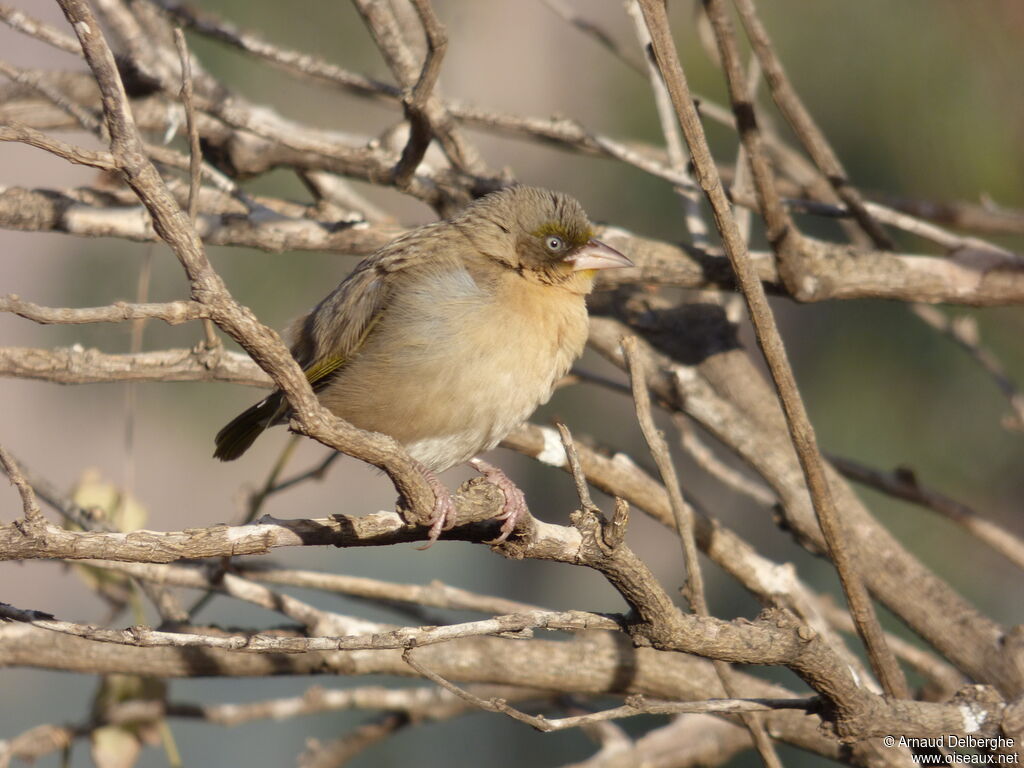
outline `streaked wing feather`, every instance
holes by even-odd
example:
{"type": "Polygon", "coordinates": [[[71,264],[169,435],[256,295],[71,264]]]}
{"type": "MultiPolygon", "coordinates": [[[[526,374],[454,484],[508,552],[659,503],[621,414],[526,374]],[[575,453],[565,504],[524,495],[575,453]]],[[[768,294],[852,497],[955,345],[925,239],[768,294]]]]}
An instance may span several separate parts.
{"type": "Polygon", "coordinates": [[[294,326],[292,353],[305,370],[307,378],[318,392],[331,378],[362,346],[385,310],[395,274],[419,262],[425,242],[438,235],[438,225],[416,230],[398,239],[365,260],[307,315],[294,326]]]}

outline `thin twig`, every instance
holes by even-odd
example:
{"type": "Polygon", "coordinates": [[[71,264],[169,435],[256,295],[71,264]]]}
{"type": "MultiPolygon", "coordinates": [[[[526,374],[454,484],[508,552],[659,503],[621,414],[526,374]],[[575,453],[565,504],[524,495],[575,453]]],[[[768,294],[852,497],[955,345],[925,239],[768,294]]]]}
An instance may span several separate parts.
{"type": "MultiPolygon", "coordinates": [[[[125,492],[122,499],[123,505],[135,492],[135,451],[137,392],[134,382],[126,382],[125,389],[125,468],[124,480],[125,492]]],[[[136,305],[142,305],[148,301],[152,276],[153,246],[149,245],[145,250],[136,283],[136,305]]],[[[143,341],[147,318],[134,318],[131,323],[131,336],[128,354],[137,355],[142,351],[143,341]]]]}
{"type": "MultiPolygon", "coordinates": [[[[735,197],[748,195],[751,185],[751,170],[746,147],[741,141],[737,150],[735,166],[736,172],[731,192],[735,197]]],[[[762,71],[758,59],[752,55],[747,68],[748,102],[752,105],[756,104],[757,90],[762,79],[762,71]]],[[[738,228],[744,241],[749,247],[751,233],[752,211],[749,207],[739,206],[735,213],[738,228]]]]}
{"type": "Polygon", "coordinates": [[[80,125],[87,130],[102,135],[102,122],[90,111],[68,98],[44,78],[35,73],[18,69],[0,60],[0,72],[14,82],[26,85],[42,95],[60,109],[68,114],[80,125]]]}
{"type": "MultiPolygon", "coordinates": [[[[766,30],[760,21],[752,0],[734,0],[752,47],[760,62],[775,103],[789,122],[797,136],[816,164],[878,248],[891,251],[893,245],[891,240],[866,209],[860,194],[849,182],[847,173],[822,132],[792,86],[772,46],[766,30]]],[[[719,0],[705,0],[705,7],[717,3],[721,14],[724,4],[719,0]]]]}
{"type": "Polygon", "coordinates": [[[958,525],[1002,555],[1019,568],[1024,569],[1024,541],[1012,532],[992,521],[965,504],[920,484],[914,472],[903,467],[891,472],[883,472],[847,458],[834,456],[829,459],[837,470],[847,478],[866,485],[894,497],[913,503],[940,514],[958,525]]]}
{"type": "Polygon", "coordinates": [[[583,471],[576,445],[568,428],[562,423],[557,424],[565,464],[573,479],[581,506],[583,512],[599,524],[599,534],[598,547],[607,552],[613,552],[624,542],[628,526],[630,513],[629,502],[616,495],[614,499],[614,512],[611,521],[605,519],[599,507],[594,503],[589,491],[587,477],[583,471]]]}
{"type": "Polygon", "coordinates": [[[410,93],[403,101],[410,128],[409,137],[394,171],[394,184],[404,189],[423,159],[433,137],[432,128],[427,108],[438,79],[447,45],[447,35],[428,0],[412,0],[426,36],[427,50],[420,75],[410,93]]]}
{"type": "Polygon", "coordinates": [[[760,506],[771,507],[778,502],[776,495],[764,484],[756,480],[749,478],[739,471],[729,466],[716,456],[710,447],[702,441],[688,418],[682,414],[674,414],[673,421],[679,433],[681,445],[699,466],[722,483],[736,492],[750,499],[760,506]]]}
{"type": "Polygon", "coordinates": [[[1,444],[0,447],[0,465],[11,482],[17,489],[21,497],[25,523],[30,527],[45,525],[46,521],[37,503],[33,489],[25,479],[20,470],[17,463],[1,444]]]}
{"type": "MultiPolygon", "coordinates": [[[[695,513],[684,497],[667,442],[654,422],[642,359],[638,351],[636,338],[631,336],[623,339],[621,345],[630,375],[637,419],[651,454],[667,491],[677,531],[682,543],[688,576],[685,594],[695,613],[700,616],[710,616],[707,603],[695,536],[695,513]]],[[[745,714],[740,717],[750,732],[763,763],[769,768],[781,768],[781,764],[772,742],[759,718],[752,714],[745,714]]],[[[737,689],[730,666],[719,660],[714,660],[715,669],[726,695],[735,698],[737,689]]]]}
{"type": "Polygon", "coordinates": [[[173,30],[180,61],[182,84],[179,95],[185,111],[187,135],[189,146],[189,193],[187,211],[190,220],[195,222],[197,214],[199,198],[198,194],[201,178],[202,157],[199,134],[195,117],[194,94],[191,70],[190,57],[184,35],[180,28],[173,30]]]}
{"type": "Polygon", "coordinates": [[[559,422],[557,426],[564,452],[565,461],[573,479],[577,495],[585,511],[595,513],[600,511],[590,494],[586,476],[581,466],[577,449],[567,426],[559,422]]]}
{"type": "Polygon", "coordinates": [[[483,710],[507,715],[542,732],[551,732],[584,726],[593,723],[645,714],[715,713],[722,714],[738,714],[786,709],[811,710],[817,707],[819,700],[815,697],[796,699],[712,699],[690,702],[673,702],[649,700],[641,696],[630,696],[624,706],[579,716],[554,719],[530,715],[514,708],[502,699],[484,699],[452,683],[415,660],[412,649],[407,649],[403,654],[403,659],[417,672],[446,690],[483,710]]]}
{"type": "MultiPolygon", "coordinates": [[[[162,303],[136,303],[118,302],[110,306],[85,308],[62,308],[46,307],[22,300],[16,295],[0,296],[0,312],[9,312],[41,324],[84,324],[106,322],[116,323],[149,319],[159,319],[171,325],[176,325],[210,316],[210,309],[196,302],[190,301],[178,301],[162,303]]],[[[130,354],[139,355],[137,349],[130,354]]]]}
{"type": "Polygon", "coordinates": [[[76,33],[103,97],[104,115],[111,138],[111,147],[121,174],[153,216],[154,226],[176,255],[189,280],[193,297],[212,308],[214,320],[248,352],[274,379],[277,386],[285,393],[292,408],[294,429],[324,441],[336,449],[352,452],[386,471],[401,493],[411,518],[418,521],[431,519],[435,494],[416,464],[393,439],[364,432],[334,417],[320,404],[299,367],[277,335],[257,321],[251,312],[236,302],[210,263],[200,238],[146,155],[115,60],[98,22],[85,0],[57,0],[76,33]]]}
{"type": "Polygon", "coordinates": [[[57,512],[62,518],[73,526],[85,531],[93,530],[112,531],[110,527],[104,519],[104,515],[100,512],[83,508],[77,504],[73,497],[58,489],[55,484],[34,472],[21,461],[8,454],[8,458],[15,462],[21,475],[32,490],[36,498],[41,500],[57,512]]]}
{"type": "MultiPolygon", "coordinates": [[[[800,461],[814,508],[857,624],[876,672],[888,691],[899,698],[909,698],[909,691],[895,658],[887,647],[867,591],[856,570],[856,562],[846,543],[841,520],[832,497],[815,437],[773,316],[731,212],[682,69],[669,28],[666,8],[655,0],[640,0],[660,67],[667,84],[694,161],[696,175],[710,202],[723,243],[743,292],[754,329],[780,398],[792,440],[800,461]]],[[[772,225],[769,221],[769,237],[773,236],[772,225]]],[[[776,231],[774,235],[780,238],[783,233],[776,231]]]]}
{"type": "Polygon", "coordinates": [[[30,127],[10,120],[6,125],[0,126],[0,141],[11,141],[23,143],[38,148],[62,158],[72,163],[96,168],[103,171],[117,171],[117,165],[110,153],[85,149],[48,136],[30,127]]]}
{"type": "Polygon", "coordinates": [[[266,497],[280,492],[311,479],[319,481],[323,479],[331,465],[340,458],[343,454],[336,451],[331,451],[319,464],[308,470],[281,481],[270,488],[266,491],[266,497]]]}
{"type": "Polygon", "coordinates": [[[667,492],[676,529],[681,541],[687,572],[687,583],[684,593],[695,613],[702,616],[709,615],[707,607],[701,570],[699,565],[694,533],[694,512],[683,496],[676,471],[663,435],[654,423],[642,360],[639,355],[635,337],[626,337],[621,340],[622,350],[628,366],[636,415],[644,437],[667,492]]]}
{"type": "MultiPolygon", "coordinates": [[[[194,92],[191,68],[191,60],[184,34],[180,28],[174,28],[174,38],[180,62],[182,82],[180,95],[186,118],[186,127],[189,145],[189,189],[187,211],[190,220],[194,227],[197,218],[203,161],[201,149],[199,132],[195,115],[194,92]]],[[[221,345],[215,330],[215,326],[211,319],[203,318],[203,326],[206,349],[214,350],[219,349],[221,345]]]]}
{"type": "Polygon", "coordinates": [[[633,22],[636,35],[643,51],[649,81],[666,147],[670,168],[688,180],[688,185],[674,185],[675,193],[682,198],[685,225],[694,246],[703,249],[709,248],[708,227],[702,215],[700,193],[693,181],[688,168],[688,157],[667,89],[657,66],[651,46],[650,37],[639,7],[634,0],[625,0],[626,9],[633,22]]]}
{"type": "Polygon", "coordinates": [[[426,585],[393,583],[371,578],[313,571],[258,566],[236,567],[234,572],[251,581],[281,585],[358,597],[383,603],[406,603],[426,607],[493,614],[510,614],[544,610],[538,606],[473,592],[448,585],[435,580],[426,585]]]}
{"type": "MultiPolygon", "coordinates": [[[[89,561],[89,565],[114,572],[124,573],[140,581],[159,586],[177,586],[215,591],[278,613],[299,623],[312,635],[352,634],[368,634],[382,629],[382,625],[348,617],[338,613],[319,609],[307,602],[254,583],[234,573],[227,573],[220,567],[200,569],[177,565],[142,563],[121,563],[113,561],[89,561]]],[[[182,623],[187,623],[194,613],[194,609],[186,613],[182,623]]]]}
{"type": "Polygon", "coordinates": [[[801,236],[783,204],[766,151],[762,134],[757,123],[751,87],[747,84],[738,49],[724,5],[724,0],[704,0],[703,7],[714,34],[741,143],[745,150],[757,199],[758,208],[765,222],[765,234],[783,267],[786,261],[792,260],[797,252],[801,236]]]}
{"type": "Polygon", "coordinates": [[[878,203],[920,219],[924,219],[956,229],[986,232],[994,234],[1024,235],[1024,212],[1017,208],[1004,207],[989,199],[984,199],[979,203],[962,200],[940,201],[896,196],[889,193],[872,193],[871,197],[878,203]]]}
{"type": "Polygon", "coordinates": [[[474,174],[484,172],[485,166],[476,148],[465,139],[447,109],[435,92],[434,86],[441,62],[441,56],[431,56],[430,47],[446,39],[442,28],[427,0],[414,0],[416,10],[428,39],[427,57],[422,66],[417,66],[412,52],[403,38],[394,14],[386,4],[369,2],[369,0],[355,0],[356,7],[362,16],[396,79],[411,95],[419,88],[423,97],[422,112],[453,166],[462,171],[474,174]]]}
{"type": "Polygon", "coordinates": [[[317,739],[309,739],[304,752],[298,756],[297,768],[337,768],[345,764],[364,751],[412,724],[411,720],[406,714],[390,712],[376,717],[352,730],[342,737],[330,740],[325,743],[317,739]]]}
{"type": "MultiPolygon", "coordinates": [[[[104,643],[140,647],[204,648],[251,653],[301,653],[319,651],[402,649],[448,642],[457,639],[498,635],[527,636],[532,629],[566,630],[619,629],[619,622],[605,616],[577,611],[515,614],[445,626],[405,627],[390,631],[351,635],[324,635],[313,637],[285,637],[261,632],[214,634],[201,634],[193,632],[168,632],[137,626],[120,630],[112,630],[73,622],[57,620],[43,612],[20,609],[0,602],[0,618],[26,623],[38,628],[104,643]]],[[[282,603],[280,599],[268,598],[268,605],[276,604],[285,613],[294,610],[318,621],[328,615],[292,598],[282,603]]]]}
{"type": "Polygon", "coordinates": [[[76,56],[82,56],[81,48],[74,38],[37,19],[29,16],[17,9],[4,5],[0,5],[0,19],[12,28],[63,51],[76,56]]]}
{"type": "Polygon", "coordinates": [[[241,29],[235,25],[225,21],[205,9],[172,0],[152,0],[177,21],[205,36],[218,40],[275,65],[286,71],[333,84],[363,96],[396,99],[401,98],[402,90],[391,84],[353,73],[308,54],[275,45],[263,39],[256,33],[241,29]]]}
{"type": "Polygon", "coordinates": [[[645,65],[635,57],[630,50],[619,44],[612,35],[600,25],[576,12],[573,8],[561,0],[541,0],[544,5],[577,30],[593,40],[610,52],[618,59],[641,75],[645,73],[645,65]]]}
{"type": "Polygon", "coordinates": [[[972,315],[963,314],[952,319],[940,310],[932,306],[915,303],[910,308],[914,315],[931,327],[951,339],[967,352],[982,369],[990,376],[1007,399],[1011,408],[1011,414],[1004,419],[1004,426],[1015,431],[1024,432],[1024,394],[1013,380],[1003,364],[992,350],[982,344],[976,320],[972,315]]]}

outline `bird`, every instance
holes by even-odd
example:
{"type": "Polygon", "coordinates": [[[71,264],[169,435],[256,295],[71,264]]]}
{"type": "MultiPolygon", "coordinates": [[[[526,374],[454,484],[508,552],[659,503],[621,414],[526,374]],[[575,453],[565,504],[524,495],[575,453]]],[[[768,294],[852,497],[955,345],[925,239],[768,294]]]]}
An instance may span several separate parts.
{"type": "MultiPolygon", "coordinates": [[[[454,523],[454,502],[436,474],[466,462],[503,491],[502,526],[494,544],[505,541],[526,509],[523,493],[502,471],[475,456],[494,447],[551,396],[555,385],[582,353],[588,333],[586,301],[599,270],[634,266],[626,256],[599,240],[581,204],[568,194],[517,184],[478,198],[452,217],[412,229],[361,261],[339,285],[291,328],[291,351],[324,407],[359,428],[392,436],[419,463],[436,496],[427,547],[454,523]]],[[[239,458],[269,426],[288,422],[289,404],[279,389],[237,416],[216,434],[214,457],[225,462],[239,458]]]]}

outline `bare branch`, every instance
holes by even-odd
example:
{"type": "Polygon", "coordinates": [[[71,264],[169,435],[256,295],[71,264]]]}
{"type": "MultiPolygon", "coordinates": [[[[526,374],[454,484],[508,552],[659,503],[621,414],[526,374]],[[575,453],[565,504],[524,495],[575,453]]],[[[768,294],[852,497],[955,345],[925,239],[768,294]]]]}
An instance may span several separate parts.
{"type": "Polygon", "coordinates": [[[705,250],[709,247],[708,229],[701,212],[699,191],[687,167],[687,154],[667,89],[655,62],[649,35],[639,5],[631,0],[627,0],[626,9],[633,22],[636,35],[644,53],[645,65],[666,146],[669,164],[672,170],[682,175],[690,183],[674,187],[676,192],[682,199],[685,222],[694,246],[705,250]]]}
{"type": "Polygon", "coordinates": [[[0,72],[15,82],[23,84],[42,95],[49,100],[57,107],[72,117],[85,129],[94,132],[99,132],[102,124],[92,113],[66,97],[45,78],[36,73],[17,69],[0,60],[0,72]]]}
{"type": "MultiPolygon", "coordinates": [[[[24,525],[28,528],[37,528],[47,525],[46,521],[41,512],[35,498],[35,493],[22,474],[16,462],[1,444],[0,447],[0,464],[11,483],[16,487],[21,498],[24,517],[24,525]]],[[[15,523],[11,528],[17,528],[19,524],[15,523]]]]}
{"type": "Polygon", "coordinates": [[[300,653],[322,651],[399,649],[418,647],[460,639],[492,635],[520,634],[533,629],[568,630],[607,629],[618,626],[616,622],[601,616],[579,612],[541,612],[500,616],[485,620],[441,627],[401,628],[388,632],[364,635],[289,638],[260,633],[217,635],[160,631],[137,626],[122,630],[112,630],[54,619],[43,613],[18,609],[5,603],[0,603],[0,617],[29,624],[35,627],[94,641],[130,646],[188,648],[212,648],[250,653],[300,653]]]}
{"type": "Polygon", "coordinates": [[[920,484],[913,470],[901,467],[892,472],[884,472],[843,457],[832,457],[831,461],[844,476],[897,498],[917,504],[940,514],[949,519],[1002,555],[1019,568],[1024,569],[1024,540],[976,511],[969,506],[920,484]]]}
{"type": "Polygon", "coordinates": [[[14,141],[27,144],[43,150],[76,164],[93,167],[105,171],[113,171],[117,169],[116,163],[109,153],[89,150],[69,144],[60,140],[49,137],[34,129],[17,123],[9,123],[0,127],[0,141],[14,141]]]}
{"type": "MultiPolygon", "coordinates": [[[[813,160],[878,248],[886,250],[892,250],[892,241],[873,219],[866,209],[859,193],[849,182],[847,174],[811,115],[806,109],[789,81],[781,64],[772,47],[766,31],[758,18],[754,4],[749,0],[735,0],[745,31],[760,62],[773,98],[813,160]]],[[[715,0],[707,0],[706,5],[719,8],[718,18],[724,19],[724,4],[715,0]]]]}
{"type": "Polygon", "coordinates": [[[433,492],[415,464],[393,439],[361,431],[337,419],[318,402],[307,380],[276,334],[260,324],[250,311],[233,300],[221,279],[211,267],[199,237],[155,170],[148,161],[110,50],[95,19],[84,0],[59,0],[82,45],[83,51],[104,96],[104,110],[113,152],[120,171],[152,215],[156,230],[172,249],[188,275],[194,299],[210,307],[213,320],[245,348],[286,394],[294,411],[296,427],[338,449],[356,453],[389,473],[407,502],[412,514],[422,519],[430,519],[433,506],[433,492]]]}
{"type": "Polygon", "coordinates": [[[737,492],[748,497],[761,506],[770,507],[778,501],[772,491],[761,483],[748,477],[722,462],[707,444],[702,441],[690,422],[686,417],[677,414],[673,420],[679,432],[681,445],[697,463],[703,469],[727,486],[737,492]]]}
{"type": "MultiPolygon", "coordinates": [[[[649,327],[654,318],[662,317],[668,328],[677,330],[682,315],[702,331],[695,339],[678,331],[649,331],[659,351],[642,344],[645,355],[654,355],[650,385],[657,398],[677,409],[683,410],[725,443],[770,484],[778,496],[787,526],[800,544],[820,555],[826,546],[809,499],[797,456],[792,448],[785,420],[774,393],[748,358],[730,343],[731,334],[699,314],[690,321],[686,309],[668,309],[664,301],[651,297],[622,313],[638,327],[649,327]],[[676,362],[695,358],[702,360],[696,367],[676,362]]],[[[863,504],[835,471],[828,471],[829,482],[856,539],[864,576],[875,595],[937,650],[966,673],[1012,692],[1022,685],[1014,661],[1005,667],[1002,662],[1016,657],[1017,651],[1006,649],[1002,640],[1008,630],[979,611],[897,542],[868,512],[863,504]]],[[[620,367],[624,367],[618,341],[630,329],[623,323],[605,318],[591,318],[591,345],[620,367]]]]}
{"type": "MultiPolygon", "coordinates": [[[[677,531],[681,540],[687,571],[687,581],[684,593],[697,616],[710,616],[705,594],[703,578],[698,558],[694,529],[696,516],[693,509],[684,498],[666,440],[654,423],[644,368],[635,337],[627,337],[622,340],[623,354],[628,364],[637,419],[668,494],[677,531]]],[[[749,712],[740,716],[750,733],[763,762],[769,768],[782,768],[778,756],[760,720],[749,712]]],[[[728,696],[735,697],[736,691],[731,669],[721,661],[715,660],[715,667],[723,689],[728,696]]]]}
{"type": "MultiPolygon", "coordinates": [[[[206,244],[251,247],[278,252],[288,250],[325,250],[348,254],[366,254],[385,244],[402,231],[396,228],[368,226],[360,217],[354,220],[323,220],[307,207],[274,203],[275,210],[265,205],[266,200],[258,199],[258,210],[248,211],[221,198],[213,201],[204,189],[199,194],[206,212],[198,216],[195,227],[206,244]],[[311,215],[303,218],[303,210],[311,215]]],[[[0,224],[7,228],[39,232],[56,232],[87,237],[115,237],[144,242],[160,242],[144,206],[108,201],[86,189],[58,191],[8,188],[0,190],[0,224]]],[[[187,190],[174,195],[187,205],[187,190]]]]}
{"type": "Polygon", "coordinates": [[[131,354],[111,354],[78,346],[50,350],[12,347],[0,347],[0,376],[48,381],[65,384],[78,384],[123,381],[221,381],[247,385],[265,387],[271,384],[270,378],[258,368],[248,356],[228,351],[212,353],[205,349],[177,349],[131,354]]]}
{"type": "MultiPolygon", "coordinates": [[[[404,88],[412,91],[413,102],[417,99],[416,90],[422,103],[421,112],[431,126],[449,159],[456,168],[469,173],[478,174],[484,170],[484,164],[477,151],[462,135],[441,101],[433,92],[443,54],[444,33],[430,7],[429,0],[414,0],[415,6],[428,38],[428,54],[421,70],[415,63],[413,55],[402,35],[393,13],[387,5],[363,0],[355,0],[356,5],[395,77],[404,88]]],[[[413,134],[418,129],[413,125],[413,134]]]]}
{"type": "Polygon", "coordinates": [[[1004,427],[1024,433],[1024,395],[1011,377],[1003,364],[992,350],[982,345],[977,324],[974,318],[967,314],[951,319],[937,308],[916,304],[911,307],[911,311],[926,324],[950,338],[965,350],[986,373],[992,378],[1009,402],[1012,412],[1004,421],[1004,427]]]}
{"type": "MultiPolygon", "coordinates": [[[[902,698],[909,698],[909,692],[897,663],[887,647],[868,595],[857,572],[856,562],[847,547],[841,521],[835,508],[814,434],[786,356],[784,347],[762,287],[753,270],[746,249],[730,211],[695,108],[669,32],[665,9],[653,0],[640,0],[661,70],[665,78],[694,160],[697,177],[708,195],[723,242],[744,294],[757,337],[776,386],[818,519],[860,632],[868,648],[873,666],[889,692],[902,698]]],[[[780,244],[786,228],[786,224],[769,222],[768,238],[780,244]]],[[[757,149],[750,152],[753,163],[757,149]]],[[[746,135],[757,136],[748,130],[746,135]]]]}
{"type": "Polygon", "coordinates": [[[529,715],[508,705],[504,700],[498,699],[487,700],[453,684],[416,661],[410,648],[403,655],[403,659],[420,674],[436,683],[450,693],[484,710],[505,714],[542,732],[550,732],[589,725],[593,723],[645,714],[719,713],[724,714],[738,714],[767,711],[778,709],[795,709],[808,710],[816,705],[815,699],[758,700],[712,699],[696,702],[661,702],[647,701],[639,697],[631,697],[626,706],[580,716],[556,719],[529,715]]]}
{"type": "Polygon", "coordinates": [[[427,585],[389,583],[374,579],[339,574],[275,568],[244,567],[237,569],[239,574],[253,581],[313,589],[388,602],[400,601],[423,606],[456,610],[468,610],[491,614],[532,612],[542,610],[536,606],[471,592],[435,581],[427,585]]]}
{"type": "Polygon", "coordinates": [[[394,170],[394,183],[400,188],[406,187],[416,169],[422,161],[434,134],[428,109],[440,72],[447,45],[447,35],[428,0],[412,0],[427,38],[427,51],[420,74],[409,94],[402,100],[410,126],[408,141],[394,170]]]}
{"type": "Polygon", "coordinates": [[[578,13],[569,5],[562,0],[542,0],[543,4],[567,23],[603,47],[618,59],[637,72],[643,74],[646,67],[630,51],[619,44],[611,33],[600,25],[578,13]]]}
{"type": "Polygon", "coordinates": [[[0,312],[9,312],[41,324],[76,324],[106,322],[120,322],[143,319],[159,319],[171,325],[175,325],[210,316],[209,309],[195,302],[181,301],[176,302],[136,304],[124,302],[118,302],[110,306],[78,309],[45,307],[21,300],[17,295],[0,296],[0,312]]]}
{"type": "Polygon", "coordinates": [[[73,37],[69,36],[47,24],[31,17],[19,10],[4,4],[0,6],[0,19],[12,28],[59,49],[77,56],[81,56],[81,49],[73,37]]]}
{"type": "MultiPolygon", "coordinates": [[[[44,723],[22,734],[0,734],[0,766],[94,743],[110,728],[142,743],[177,717],[222,724],[346,709],[368,710],[369,720],[307,748],[296,760],[308,768],[338,765],[412,726],[488,709],[545,730],[581,727],[597,746],[576,768],[620,768],[625,764],[717,765],[754,744],[774,766],[773,740],[861,768],[910,768],[910,750],[884,747],[876,737],[1002,737],[1024,743],[1024,634],[964,598],[876,520],[837,469],[903,499],[935,507],[1024,568],[1024,543],[978,513],[978,503],[949,500],[905,470],[887,472],[822,460],[764,294],[787,298],[797,319],[813,313],[793,302],[895,300],[962,346],[1011,403],[1010,429],[1024,421],[1012,358],[1000,359],[981,341],[971,315],[952,319],[924,305],[996,306],[1024,304],[1024,259],[1010,240],[996,243],[945,227],[973,222],[977,233],[1011,230],[1019,214],[988,203],[929,208],[928,201],[868,202],[854,189],[816,125],[795,123],[812,161],[756,102],[762,59],[776,100],[788,89],[797,118],[803,110],[749,1],[737,2],[755,50],[748,67],[723,0],[704,0],[699,35],[725,77],[731,110],[690,92],[676,54],[663,0],[631,0],[611,27],[562,0],[545,0],[561,17],[627,61],[645,53],[629,104],[652,102],[662,129],[657,142],[635,140],[640,123],[619,121],[618,135],[589,119],[498,112],[441,95],[440,70],[465,54],[462,19],[445,29],[429,0],[356,0],[395,84],[385,83],[168,0],[60,0],[77,38],[0,4],[0,21],[39,44],[76,56],[64,69],[28,69],[0,62],[0,136],[100,170],[89,186],[55,190],[0,187],[0,228],[168,244],[188,278],[190,294],[153,304],[148,296],[148,263],[161,251],[147,246],[134,301],[31,301],[0,295],[0,312],[43,324],[123,323],[54,331],[81,335],[82,343],[54,349],[0,347],[0,376],[64,383],[126,382],[122,481],[56,486],[77,467],[19,467],[0,454],[18,484],[23,509],[0,523],[0,561],[47,560],[105,601],[106,613],[64,621],[9,607],[0,623],[0,666],[125,676],[121,693],[108,681],[79,721],[44,723]],[[518,536],[490,548],[518,572],[537,559],[592,571],[623,600],[619,614],[546,610],[544,598],[523,602],[450,584],[403,584],[282,565],[317,554],[283,547],[386,547],[425,540],[434,490],[396,443],[359,432],[324,410],[278,337],[232,299],[203,248],[214,245],[364,256],[403,234],[418,202],[447,217],[468,201],[539,169],[534,163],[491,172],[466,132],[481,133],[500,158],[510,138],[574,153],[586,188],[607,167],[647,185],[641,217],[661,216],[655,190],[686,196],[692,246],[598,225],[593,235],[629,256],[637,267],[601,273],[588,303],[591,347],[617,370],[570,374],[555,384],[575,431],[527,425],[508,435],[505,445],[571,475],[579,501],[567,527],[528,517],[518,536]],[[295,415],[292,438],[276,463],[236,491],[233,507],[204,516],[239,521],[281,508],[289,518],[175,530],[117,530],[106,510],[126,509],[134,488],[135,381],[221,381],[283,389],[295,415]],[[271,94],[250,101],[244,81],[220,80],[190,53],[177,23],[246,53],[248,67],[270,63],[334,101],[342,91],[404,115],[376,136],[375,117],[330,110],[330,128],[311,126],[271,94]],[[347,689],[239,705],[169,700],[161,678],[310,675],[345,676],[347,689]],[[399,512],[347,509],[359,496],[334,464],[342,449],[385,469],[403,497],[399,512]],[[679,563],[663,585],[655,576],[651,535],[626,523],[639,509],[682,541],[691,613],[679,607],[679,563]],[[699,550],[763,608],[760,616],[712,617],[703,592],[699,550]],[[835,560],[853,607],[839,606],[810,585],[779,544],[835,560]],[[194,348],[143,352],[142,327],[153,318],[172,324],[201,320],[208,333],[194,348]],[[611,413],[629,406],[626,370],[632,371],[638,411],[658,472],[643,469],[611,413]],[[748,534],[747,522],[722,523],[736,499],[715,495],[721,483],[743,496],[745,510],[793,541],[748,534]],[[676,423],[697,474],[682,482],[654,416],[676,423]],[[765,682],[727,664],[780,665],[797,675],[813,696],[765,682]],[[745,295],[776,389],[744,347],[740,290],[745,295]],[[206,604],[267,611],[262,622],[226,627],[223,615],[191,621],[206,604]],[[918,637],[895,638],[870,621],[868,593],[918,637]],[[747,222],[754,211],[764,218],[770,249],[750,253],[747,222]],[[332,450],[288,465],[301,435],[312,435],[332,450]],[[897,230],[913,235],[922,253],[892,252],[884,238],[897,230]],[[713,163],[699,121],[711,121],[727,163],[713,163]],[[670,725],[635,721],[628,734],[616,718],[682,712],[670,725]],[[249,184],[297,190],[298,200],[251,195],[249,184]],[[860,631],[887,690],[850,645],[860,631]],[[918,673],[918,689],[900,691],[896,661],[918,673]],[[212,322],[243,345],[244,355],[223,350],[212,322]],[[720,237],[709,236],[698,189],[706,194],[720,237]],[[73,145],[82,130],[101,139],[104,152],[73,145]],[[615,497],[608,515],[594,503],[593,488],[615,497]],[[358,686],[356,675],[390,676],[386,686],[358,686]],[[63,518],[52,525],[39,511],[36,497],[63,518]],[[813,232],[842,231],[842,242],[804,236],[813,232]],[[362,616],[366,601],[395,620],[362,616]],[[778,698],[801,709],[762,708],[778,698]]],[[[503,493],[477,477],[456,492],[451,540],[480,545],[494,539],[503,493]]],[[[198,493],[137,500],[141,511],[216,498],[198,493]]],[[[564,519],[548,495],[526,488],[543,519],[564,519]]],[[[25,256],[57,239],[19,237],[25,256]]],[[[481,94],[479,72],[466,71],[458,84],[481,94]]],[[[90,271],[94,247],[68,254],[90,271]]]]}
{"type": "Polygon", "coordinates": [[[411,724],[409,718],[397,713],[388,713],[358,727],[341,738],[322,743],[316,739],[309,740],[306,749],[298,758],[298,768],[334,768],[345,764],[353,758],[370,747],[411,724]]]}

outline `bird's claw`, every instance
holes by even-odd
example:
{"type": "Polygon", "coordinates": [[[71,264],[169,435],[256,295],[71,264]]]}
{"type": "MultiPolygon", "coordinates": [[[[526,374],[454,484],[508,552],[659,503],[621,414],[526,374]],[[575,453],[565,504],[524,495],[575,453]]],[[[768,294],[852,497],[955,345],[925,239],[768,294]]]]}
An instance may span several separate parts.
{"type": "Polygon", "coordinates": [[[520,519],[528,514],[525,497],[521,489],[498,468],[480,459],[475,458],[469,462],[472,467],[482,475],[486,480],[500,489],[505,497],[505,501],[501,513],[494,518],[503,521],[498,538],[485,542],[488,546],[503,543],[513,532],[520,519]]]}
{"type": "MultiPolygon", "coordinates": [[[[501,511],[494,519],[503,521],[498,537],[485,543],[495,545],[502,543],[513,533],[519,521],[528,514],[525,497],[521,489],[498,468],[480,459],[473,459],[468,463],[489,482],[497,487],[503,493],[505,500],[501,511]]],[[[424,475],[435,496],[435,504],[430,520],[431,524],[426,543],[416,549],[425,550],[438,540],[442,531],[451,529],[456,523],[456,511],[454,502],[450,493],[433,472],[424,469],[424,475]]]]}
{"type": "Polygon", "coordinates": [[[427,549],[438,540],[442,531],[451,529],[456,523],[456,508],[450,493],[434,473],[424,469],[424,475],[434,494],[435,502],[431,517],[431,526],[429,530],[427,542],[423,545],[415,548],[419,550],[427,549]]]}

